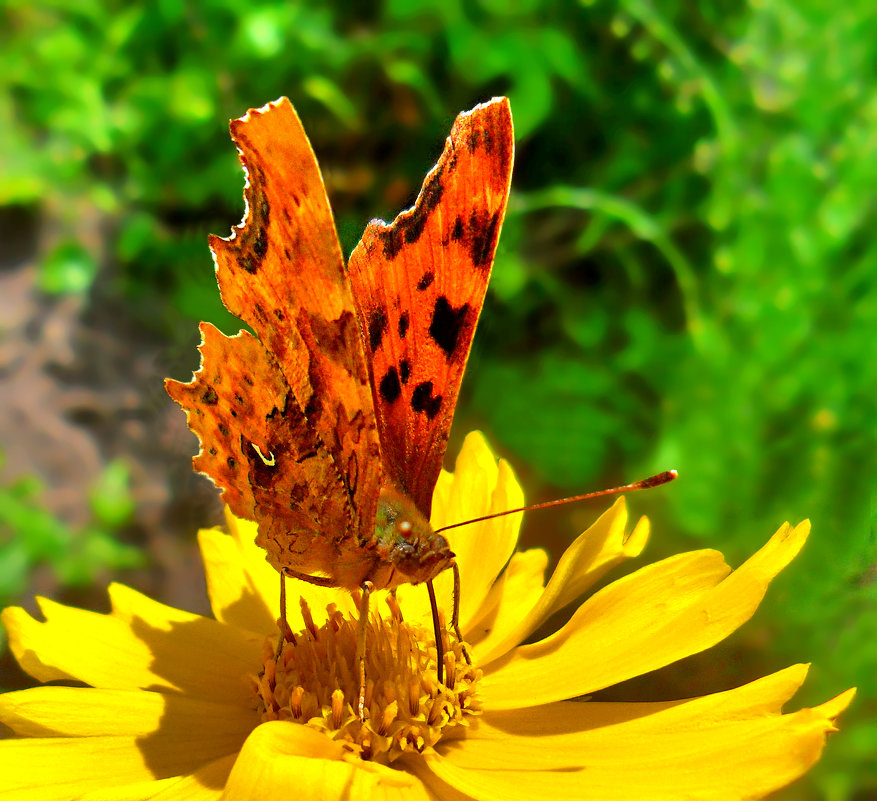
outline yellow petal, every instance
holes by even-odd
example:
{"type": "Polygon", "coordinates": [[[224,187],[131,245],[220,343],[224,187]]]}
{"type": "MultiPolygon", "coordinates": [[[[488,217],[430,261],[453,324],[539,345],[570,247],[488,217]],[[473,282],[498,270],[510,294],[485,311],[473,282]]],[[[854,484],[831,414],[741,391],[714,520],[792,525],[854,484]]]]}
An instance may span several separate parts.
{"type": "Polygon", "coordinates": [[[277,611],[277,571],[266,561],[266,551],[254,543],[259,529],[255,522],[236,517],[226,506],[225,511],[226,525],[230,535],[237,546],[241,566],[263,598],[275,618],[277,611]]]}
{"type": "Polygon", "coordinates": [[[150,655],[148,646],[134,635],[124,622],[110,616],[67,608],[46,599],[36,598],[48,621],[38,622],[21,608],[14,607],[3,610],[2,619],[8,633],[10,649],[23,669],[38,680],[74,679],[101,684],[103,680],[127,687],[157,685],[159,677],[149,672],[150,655]]]}
{"type": "Polygon", "coordinates": [[[473,796],[466,794],[439,778],[429,767],[419,753],[411,755],[403,755],[396,763],[418,778],[422,783],[432,801],[473,801],[473,796]]]}
{"type": "Polygon", "coordinates": [[[214,761],[190,774],[163,779],[122,785],[105,786],[79,794],[63,796],[67,798],[75,797],[76,801],[217,801],[220,797],[237,754],[232,754],[214,761]]]}
{"type": "Polygon", "coordinates": [[[477,664],[481,665],[487,661],[481,655],[493,653],[496,646],[508,639],[510,633],[516,631],[521,622],[535,606],[544,592],[544,575],[548,562],[548,555],[543,549],[529,549],[514,554],[509,563],[492,588],[483,605],[478,621],[469,625],[463,634],[467,642],[472,645],[477,664]]]}
{"type": "MultiPolygon", "coordinates": [[[[240,557],[240,564],[247,578],[247,585],[253,587],[261,597],[271,616],[271,624],[266,628],[258,628],[264,633],[273,633],[279,613],[280,574],[266,562],[265,550],[255,545],[256,523],[236,517],[226,508],[226,520],[233,539],[237,546],[240,557]]],[[[352,602],[350,593],[343,589],[318,587],[309,583],[293,579],[287,579],[287,621],[294,633],[301,630],[305,624],[301,614],[300,604],[303,598],[308,604],[317,627],[322,625],[327,618],[326,608],[331,604],[346,614],[354,614],[357,606],[352,602]]],[[[246,614],[235,614],[235,619],[246,628],[253,629],[254,624],[246,622],[246,614]]],[[[220,600],[234,600],[221,595],[220,600]]],[[[221,581],[222,577],[218,575],[216,582],[221,581]]]]}
{"type": "MultiPolygon", "coordinates": [[[[254,581],[246,569],[240,546],[234,538],[216,529],[198,531],[198,540],[204,565],[208,593],[214,617],[221,622],[254,632],[269,633],[276,627],[278,589],[275,581],[274,592],[270,601],[261,594],[259,584],[254,581]]],[[[278,573],[265,562],[264,567],[276,577],[278,573]]]]}
{"type": "Polygon", "coordinates": [[[112,689],[160,688],[184,691],[187,695],[223,702],[247,704],[251,693],[243,677],[257,669],[261,662],[261,639],[212,620],[171,609],[120,585],[114,585],[109,589],[114,608],[113,615],[104,615],[64,606],[45,599],[36,599],[47,621],[38,622],[21,609],[5,609],[3,619],[9,633],[10,647],[24,670],[43,681],[64,677],[74,678],[97,687],[112,689]]]}
{"type": "Polygon", "coordinates": [[[174,783],[169,785],[153,796],[149,796],[149,801],[218,801],[224,790],[231,770],[239,754],[233,754],[215,761],[186,776],[178,777],[174,783]]]}
{"type": "MultiPolygon", "coordinates": [[[[235,741],[240,745],[252,729],[259,725],[259,715],[247,706],[234,706],[171,694],[133,690],[114,690],[45,686],[0,695],[0,719],[18,735],[31,737],[123,735],[144,736],[163,731],[172,731],[199,741],[217,739],[222,742],[235,741]]],[[[220,752],[228,753],[223,744],[220,752]]]]}
{"type": "Polygon", "coordinates": [[[623,495],[583,534],[562,555],[547,587],[547,595],[554,598],[537,625],[549,616],[579,598],[602,578],[609,570],[627,559],[639,556],[647,543],[650,527],[647,518],[640,518],[628,536],[627,530],[628,516],[625,499],[623,495]],[[555,583],[559,587],[555,596],[555,583]]]}
{"type": "MultiPolygon", "coordinates": [[[[523,515],[519,513],[467,526],[447,532],[461,566],[461,596],[460,619],[461,626],[466,627],[476,618],[492,585],[513,554],[518,540],[523,515]]],[[[489,514],[519,507],[524,504],[523,493],[507,461],[500,460],[496,467],[496,481],[487,506],[481,514],[489,514]]]]}
{"type": "Polygon", "coordinates": [[[623,496],[587,530],[574,541],[561,557],[549,583],[528,609],[515,609],[514,625],[503,628],[493,626],[490,640],[477,649],[479,664],[486,665],[525,639],[552,614],[577,598],[600,579],[609,569],[629,557],[639,555],[648,537],[648,521],[642,518],[628,538],[626,531],[628,516],[623,496]]]}
{"type": "MultiPolygon", "coordinates": [[[[177,785],[182,777],[171,777],[166,779],[142,782],[104,787],[73,796],[77,801],[147,801],[152,801],[165,790],[177,785]]],[[[215,793],[213,797],[205,797],[202,801],[212,801],[219,796],[215,793]]]]}
{"type": "MultiPolygon", "coordinates": [[[[184,735],[168,732],[144,737],[117,736],[33,738],[0,741],[0,770],[4,801],[49,801],[76,798],[83,794],[111,786],[121,786],[148,783],[153,779],[164,779],[189,773],[221,756],[221,737],[201,742],[184,735]]],[[[235,750],[231,737],[225,745],[227,754],[235,750]]]]}
{"type": "Polygon", "coordinates": [[[443,756],[428,757],[428,764],[443,780],[480,799],[550,797],[558,799],[589,797],[604,799],[740,799],[761,797],[791,782],[810,768],[821,755],[827,734],[835,730],[833,720],[853,698],[850,691],[819,707],[781,715],[781,707],[795,692],[806,674],[806,666],[799,665],[731,691],[688,701],[647,704],[569,702],[504,713],[486,713],[465,740],[438,747],[443,756]]]}
{"type": "Polygon", "coordinates": [[[345,762],[343,748],[320,733],[299,724],[279,721],[261,725],[249,737],[235,764],[222,797],[223,801],[287,801],[292,791],[297,801],[349,798],[354,799],[391,799],[401,801],[426,801],[427,795],[420,782],[409,774],[376,764],[359,760],[345,762]]]}
{"type": "Polygon", "coordinates": [[[645,673],[705,649],[722,640],[751,617],[763,597],[770,580],[798,553],[808,535],[809,522],[794,527],[784,525],[759,552],[733,573],[718,552],[707,550],[678,555],[644,568],[609,585],[587,600],[560,631],[537,643],[519,647],[497,663],[481,683],[481,694],[487,708],[504,709],[537,705],[582,695],[645,673]]]}
{"type": "MultiPolygon", "coordinates": [[[[523,505],[523,493],[509,465],[503,460],[497,461],[480,432],[472,432],[466,438],[456,462],[454,474],[441,474],[434,494],[431,521],[434,528],[471,519],[523,505]]],[[[460,613],[461,627],[465,629],[478,614],[490,587],[513,553],[517,542],[522,515],[515,514],[454,529],[446,534],[460,569],[462,587],[460,613]]],[[[398,596],[405,619],[430,626],[431,614],[425,590],[421,588],[400,587],[398,596]]],[[[434,581],[440,606],[451,610],[453,584],[451,571],[446,571],[434,581]]]]}
{"type": "Polygon", "coordinates": [[[188,695],[227,703],[250,703],[250,689],[243,677],[261,668],[263,636],[222,624],[215,620],[166,606],[124,585],[112,584],[109,588],[113,616],[121,618],[130,625],[135,634],[144,638],[149,644],[152,659],[151,670],[177,688],[185,690],[188,695]]]}

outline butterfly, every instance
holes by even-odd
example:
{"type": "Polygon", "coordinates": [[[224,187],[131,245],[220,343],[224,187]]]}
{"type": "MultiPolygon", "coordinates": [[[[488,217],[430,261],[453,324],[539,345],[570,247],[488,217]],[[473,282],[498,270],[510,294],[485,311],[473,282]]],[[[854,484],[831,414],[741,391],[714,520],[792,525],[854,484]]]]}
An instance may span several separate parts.
{"type": "Polygon", "coordinates": [[[427,175],[416,202],[391,223],[373,219],[345,265],[317,160],[292,104],[284,97],[230,123],[246,176],[246,215],[229,238],[209,238],[224,306],[252,328],[229,337],[208,323],[201,323],[201,365],[189,384],[167,379],[166,391],[184,410],[202,448],[192,464],[222,489],[222,499],[235,515],[258,522],[257,544],[265,549],[268,561],[284,576],[364,592],[366,614],[368,591],[428,582],[440,649],[432,579],[445,569],[455,569],[455,609],[459,591],[458,571],[448,541],[429,526],[432,494],[441,469],[460,386],[487,287],[508,198],[515,146],[509,100],[499,97],[457,116],[439,161],[427,175]]]}

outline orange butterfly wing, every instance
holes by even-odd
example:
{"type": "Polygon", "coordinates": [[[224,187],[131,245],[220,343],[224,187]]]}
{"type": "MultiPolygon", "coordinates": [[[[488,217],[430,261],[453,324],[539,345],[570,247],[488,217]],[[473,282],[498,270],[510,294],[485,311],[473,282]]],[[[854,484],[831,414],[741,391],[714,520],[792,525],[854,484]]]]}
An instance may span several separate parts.
{"type": "Polygon", "coordinates": [[[460,385],[488,283],[510,186],[514,144],[511,114],[508,100],[500,97],[457,117],[439,162],[428,175],[414,207],[400,214],[392,224],[373,219],[350,259],[348,269],[363,335],[384,464],[388,477],[407,493],[428,519],[433,491],[441,468],[460,385]]]}
{"type": "Polygon", "coordinates": [[[210,237],[221,294],[227,309],[250,324],[268,351],[275,357],[297,401],[339,467],[349,489],[352,504],[362,520],[373,521],[377,491],[381,483],[381,463],[367,371],[352,300],[333,219],[317,161],[298,116],[286,97],[231,123],[231,132],[247,175],[247,217],[229,239],[210,237]]]}
{"type": "Polygon", "coordinates": [[[208,323],[200,324],[202,365],[189,384],[167,380],[168,394],[186,410],[189,428],[198,436],[203,448],[193,460],[194,469],[209,476],[223,489],[222,498],[235,515],[260,522],[257,543],[268,552],[268,561],[278,569],[285,565],[307,572],[322,570],[336,558],[339,544],[332,535],[344,535],[345,527],[328,532],[323,524],[326,520],[345,521],[350,517],[349,501],[344,484],[332,459],[307,422],[274,358],[251,333],[244,331],[230,338],[208,323]]]}
{"type": "MultiPolygon", "coordinates": [[[[210,237],[218,282],[225,307],[252,327],[259,339],[242,334],[225,342],[206,332],[200,374],[189,385],[168,381],[168,392],[186,409],[191,427],[201,436],[202,450],[195,464],[223,488],[232,510],[259,521],[260,543],[270,551],[287,550],[289,566],[306,571],[299,552],[321,532],[329,542],[352,549],[373,538],[375,513],[383,471],[369,379],[356,315],[328,200],[313,150],[288,99],[282,98],[231,123],[231,132],[247,175],[245,218],[228,239],[210,237]],[[222,409],[227,436],[214,424],[208,436],[218,435],[225,461],[208,458],[212,441],[193,424],[199,417],[215,418],[222,409]],[[248,376],[254,383],[223,383],[220,404],[210,404],[211,388],[205,376],[248,376]],[[235,391],[256,409],[245,425],[231,414],[237,412],[235,391]],[[286,420],[270,416],[287,390],[290,398],[286,420]],[[246,483],[271,476],[270,491],[252,491],[246,483]],[[325,504],[302,497],[306,493],[327,498],[325,504]],[[298,438],[283,448],[284,437],[298,438]],[[263,460],[247,442],[258,445],[263,460]]],[[[328,572],[340,554],[336,551],[315,568],[328,572]]]]}

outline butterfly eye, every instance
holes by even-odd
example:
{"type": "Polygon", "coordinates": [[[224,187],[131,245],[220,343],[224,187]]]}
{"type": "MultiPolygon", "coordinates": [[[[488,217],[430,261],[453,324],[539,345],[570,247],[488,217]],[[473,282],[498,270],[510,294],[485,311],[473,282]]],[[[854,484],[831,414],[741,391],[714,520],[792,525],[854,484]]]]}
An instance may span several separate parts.
{"type": "Polygon", "coordinates": [[[413,528],[412,524],[409,520],[404,520],[398,524],[398,530],[402,537],[409,538],[412,532],[413,528]]]}

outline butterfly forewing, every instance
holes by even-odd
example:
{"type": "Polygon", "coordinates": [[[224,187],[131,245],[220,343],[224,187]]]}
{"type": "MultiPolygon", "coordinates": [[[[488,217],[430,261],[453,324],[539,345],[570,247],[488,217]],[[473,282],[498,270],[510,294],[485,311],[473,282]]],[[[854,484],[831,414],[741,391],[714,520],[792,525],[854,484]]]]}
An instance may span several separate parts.
{"type": "Polygon", "coordinates": [[[460,385],[490,275],[496,245],[505,212],[511,177],[514,142],[509,102],[504,97],[479,106],[457,118],[438,163],[428,175],[414,207],[400,214],[391,225],[374,219],[350,258],[348,269],[363,334],[384,463],[386,472],[414,501],[428,519],[432,493],[440,472],[460,385]]]}
{"type": "MultiPolygon", "coordinates": [[[[372,526],[383,473],[368,375],[353,304],[330,207],[315,156],[300,121],[288,100],[284,98],[231,123],[231,132],[247,174],[247,215],[229,239],[211,237],[219,286],[226,308],[249,324],[279,366],[316,439],[330,455],[347,490],[352,517],[346,535],[351,537],[372,526]]],[[[324,519],[323,528],[336,529],[346,521],[324,519]]]]}

